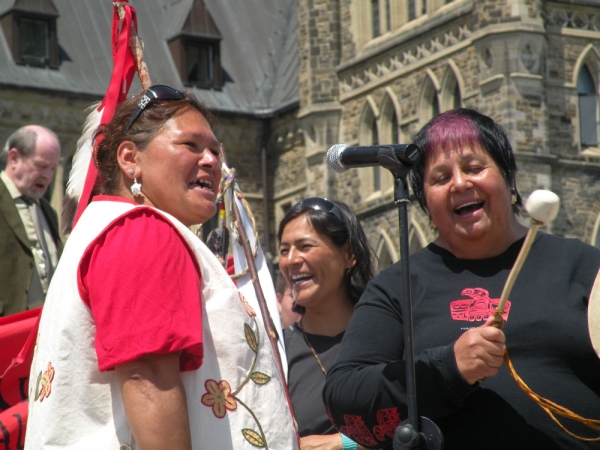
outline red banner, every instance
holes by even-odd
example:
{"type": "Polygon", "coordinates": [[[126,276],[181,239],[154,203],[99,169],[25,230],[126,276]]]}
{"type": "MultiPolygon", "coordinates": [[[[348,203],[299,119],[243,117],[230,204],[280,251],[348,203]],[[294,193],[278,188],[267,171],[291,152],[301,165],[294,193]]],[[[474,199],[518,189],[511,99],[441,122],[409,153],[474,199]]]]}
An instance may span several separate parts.
{"type": "MultiPolygon", "coordinates": [[[[137,20],[134,8],[122,1],[123,17],[121,24],[119,17],[117,7],[113,8],[112,39],[113,70],[107,91],[103,100],[98,109],[103,110],[101,124],[105,124],[111,121],[118,104],[125,100],[137,69],[136,62],[132,54],[129,44],[132,34],[132,25],[137,31],[137,20]]],[[[85,209],[91,200],[95,183],[98,173],[93,158],[91,158],[83,190],[79,202],[73,225],[74,227],[85,209]]]]}
{"type": "Polygon", "coordinates": [[[33,347],[37,325],[41,307],[33,310],[1,318],[0,319],[0,373],[4,375],[0,378],[0,448],[7,450],[18,450],[23,449],[28,408],[27,397],[29,372],[33,355],[33,347]]]}

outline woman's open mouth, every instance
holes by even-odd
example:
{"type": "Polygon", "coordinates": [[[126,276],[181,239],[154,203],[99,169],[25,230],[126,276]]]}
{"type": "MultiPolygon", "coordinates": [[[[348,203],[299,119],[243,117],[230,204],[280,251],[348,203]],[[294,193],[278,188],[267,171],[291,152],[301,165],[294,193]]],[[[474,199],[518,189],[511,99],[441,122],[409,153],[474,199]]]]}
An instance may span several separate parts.
{"type": "Polygon", "coordinates": [[[454,209],[454,213],[460,215],[458,216],[462,216],[470,214],[482,208],[483,208],[484,202],[485,201],[477,200],[479,201],[474,201],[466,203],[454,209]]]}
{"type": "Polygon", "coordinates": [[[211,181],[207,180],[199,179],[200,180],[196,180],[196,182],[189,184],[192,186],[198,186],[203,189],[208,190],[212,192],[213,183],[211,181]]]}
{"type": "Polygon", "coordinates": [[[291,278],[294,285],[298,285],[313,278],[313,276],[309,274],[300,274],[296,275],[292,275],[291,278]]]}

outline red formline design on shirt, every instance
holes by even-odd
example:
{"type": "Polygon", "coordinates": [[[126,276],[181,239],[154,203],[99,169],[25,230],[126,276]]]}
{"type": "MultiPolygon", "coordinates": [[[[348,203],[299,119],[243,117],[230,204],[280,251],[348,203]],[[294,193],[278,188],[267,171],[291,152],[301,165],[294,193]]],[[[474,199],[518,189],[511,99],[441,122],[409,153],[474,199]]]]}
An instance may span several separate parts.
{"type": "Polygon", "coordinates": [[[344,415],[345,426],[340,427],[340,432],[354,440],[356,442],[364,446],[372,446],[377,445],[378,441],[382,442],[389,438],[393,438],[396,429],[402,422],[397,407],[387,408],[378,410],[376,414],[378,425],[374,426],[371,432],[366,425],[363,418],[357,415],[344,415]]]}
{"type": "MultiPolygon", "coordinates": [[[[489,293],[486,289],[480,288],[466,288],[460,294],[471,298],[468,299],[455,300],[450,303],[450,311],[452,319],[458,321],[483,321],[493,315],[500,302],[500,299],[494,299],[490,298],[489,293]]],[[[502,316],[505,321],[507,321],[512,302],[507,301],[502,316]]]]}

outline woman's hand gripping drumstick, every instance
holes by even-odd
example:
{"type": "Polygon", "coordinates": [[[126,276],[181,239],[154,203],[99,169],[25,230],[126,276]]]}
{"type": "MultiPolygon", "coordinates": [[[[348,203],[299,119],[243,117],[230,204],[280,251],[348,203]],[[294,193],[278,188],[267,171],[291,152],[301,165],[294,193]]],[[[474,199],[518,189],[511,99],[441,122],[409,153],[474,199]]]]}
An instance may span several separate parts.
{"type": "Polygon", "coordinates": [[[502,350],[505,346],[504,336],[497,336],[487,327],[491,326],[501,330],[504,322],[503,317],[505,305],[517,277],[530,250],[539,228],[555,219],[559,208],[559,197],[551,191],[545,190],[535,190],[526,201],[525,207],[530,217],[530,226],[524,242],[505,284],[498,305],[493,314],[481,328],[465,333],[465,339],[458,340],[454,349],[457,354],[461,352],[465,354],[474,353],[478,355],[484,354],[486,359],[482,362],[481,357],[466,359],[462,357],[463,365],[461,372],[469,383],[482,382],[485,378],[478,378],[476,374],[481,375],[482,367],[490,372],[484,376],[494,376],[503,361],[502,350]],[[479,333],[484,337],[483,342],[479,337],[479,333]],[[468,361],[470,363],[464,366],[464,361],[468,361]]]}
{"type": "Polygon", "coordinates": [[[505,305],[517,277],[530,250],[538,230],[542,226],[551,222],[556,218],[559,209],[560,199],[556,194],[548,190],[536,190],[531,193],[526,202],[525,207],[530,217],[530,227],[524,242],[515,262],[510,272],[502,292],[499,303],[494,313],[494,326],[498,328],[502,328],[504,322],[502,317],[505,305]]]}

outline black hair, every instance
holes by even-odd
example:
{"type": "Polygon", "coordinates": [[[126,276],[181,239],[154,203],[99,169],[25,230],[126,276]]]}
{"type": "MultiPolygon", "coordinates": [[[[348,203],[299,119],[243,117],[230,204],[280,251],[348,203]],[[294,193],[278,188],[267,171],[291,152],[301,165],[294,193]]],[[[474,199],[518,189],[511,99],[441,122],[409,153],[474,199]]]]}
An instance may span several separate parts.
{"type": "Polygon", "coordinates": [[[438,149],[446,149],[453,146],[474,145],[479,144],[490,156],[498,166],[512,194],[516,195],[517,202],[512,206],[514,214],[520,214],[523,201],[516,187],[516,177],[517,169],[515,157],[509,140],[503,128],[491,118],[472,109],[458,108],[443,113],[430,120],[415,136],[413,143],[421,148],[423,155],[414,165],[409,175],[410,184],[413,192],[423,210],[428,214],[424,193],[424,175],[428,154],[432,151],[438,149]]]}
{"type": "Polygon", "coordinates": [[[348,296],[352,304],[356,304],[365,289],[368,282],[374,275],[374,266],[371,252],[366,235],[356,216],[346,204],[340,201],[328,200],[339,208],[342,220],[338,219],[334,214],[321,210],[316,210],[300,201],[289,210],[282,219],[279,225],[278,236],[278,241],[281,242],[283,231],[286,225],[292,220],[303,215],[307,215],[309,221],[314,230],[321,235],[326,236],[338,247],[342,247],[347,243],[350,252],[354,255],[356,263],[346,274],[344,281],[348,296]]]}

